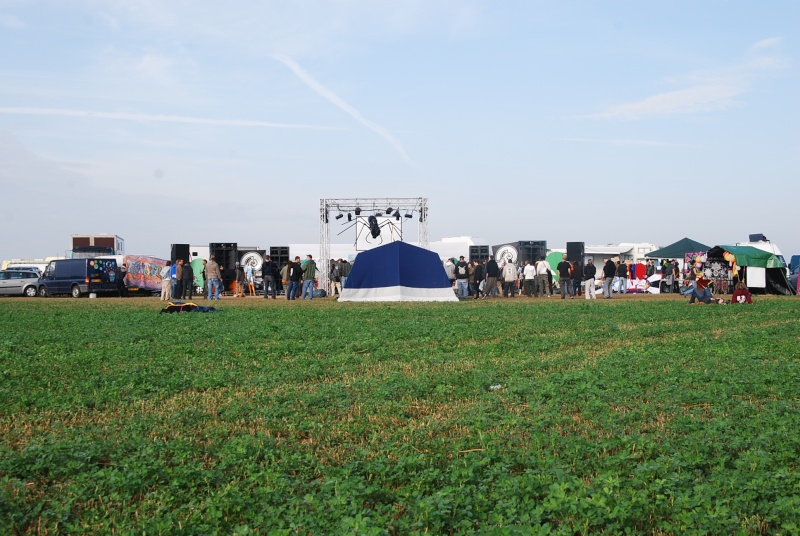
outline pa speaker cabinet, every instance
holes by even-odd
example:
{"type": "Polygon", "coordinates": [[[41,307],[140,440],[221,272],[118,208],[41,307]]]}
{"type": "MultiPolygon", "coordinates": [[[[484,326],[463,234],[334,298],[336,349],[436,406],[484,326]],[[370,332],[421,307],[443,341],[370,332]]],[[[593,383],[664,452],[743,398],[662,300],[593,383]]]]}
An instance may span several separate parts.
{"type": "Polygon", "coordinates": [[[289,260],[289,246],[274,246],[269,248],[271,260],[276,263],[279,269],[283,267],[289,260]]]}
{"type": "Polygon", "coordinates": [[[182,259],[186,262],[191,262],[190,251],[190,244],[171,244],[171,255],[170,259],[174,264],[178,259],[182,259]]]}
{"type": "Polygon", "coordinates": [[[519,252],[519,262],[529,261],[530,262],[537,260],[541,257],[546,257],[547,253],[547,241],[519,241],[517,244],[517,248],[519,252]]]}
{"type": "Polygon", "coordinates": [[[581,265],[585,264],[584,263],[585,251],[585,242],[567,242],[567,257],[570,262],[577,262],[581,265]]]}
{"type": "Polygon", "coordinates": [[[469,247],[469,257],[470,261],[475,261],[482,262],[488,260],[490,253],[490,246],[482,245],[478,246],[474,245],[469,247]]]}

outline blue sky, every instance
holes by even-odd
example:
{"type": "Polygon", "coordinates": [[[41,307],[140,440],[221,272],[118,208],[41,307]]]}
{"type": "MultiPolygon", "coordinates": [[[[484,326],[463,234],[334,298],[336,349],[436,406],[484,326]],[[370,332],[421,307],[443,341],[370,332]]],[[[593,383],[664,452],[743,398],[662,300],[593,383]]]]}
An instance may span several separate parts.
{"type": "Polygon", "coordinates": [[[516,240],[546,240],[552,249],[574,240],[594,244],[647,241],[663,246],[687,236],[711,245],[744,241],[750,233],[763,232],[788,255],[800,252],[796,205],[800,150],[799,57],[800,3],[793,1],[574,2],[437,0],[403,1],[262,1],[148,0],[46,1],[0,0],[0,172],[6,229],[0,237],[0,258],[62,255],[73,233],[115,233],[125,238],[128,253],[168,256],[170,243],[235,242],[263,247],[318,241],[319,198],[429,197],[431,239],[472,234],[494,244],[516,240]]]}

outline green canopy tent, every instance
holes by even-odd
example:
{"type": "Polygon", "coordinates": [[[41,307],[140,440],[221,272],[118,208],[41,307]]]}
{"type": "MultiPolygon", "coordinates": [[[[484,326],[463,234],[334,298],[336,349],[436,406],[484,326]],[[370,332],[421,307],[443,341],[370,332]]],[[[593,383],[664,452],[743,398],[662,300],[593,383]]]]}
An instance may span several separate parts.
{"type": "Polygon", "coordinates": [[[546,261],[550,264],[552,275],[553,281],[559,282],[559,278],[557,269],[557,265],[562,261],[563,253],[559,252],[552,252],[546,256],[546,261]]]}
{"type": "Polygon", "coordinates": [[[789,295],[793,294],[790,284],[787,279],[786,267],[782,261],[773,253],[750,246],[717,245],[708,250],[707,259],[708,263],[724,258],[724,252],[734,255],[737,266],[745,268],[746,273],[748,268],[754,268],[753,272],[745,277],[748,287],[752,289],[750,282],[750,275],[754,275],[756,270],[764,269],[765,286],[754,287],[766,293],[789,295]]]}
{"type": "Polygon", "coordinates": [[[688,238],[684,238],[676,242],[661,249],[650,252],[645,255],[646,258],[661,259],[684,259],[687,253],[693,253],[706,252],[709,250],[709,246],[698,242],[688,238]]]}
{"type": "Polygon", "coordinates": [[[196,287],[201,289],[204,288],[204,271],[203,259],[197,258],[190,262],[193,271],[194,277],[194,283],[196,287]]]}

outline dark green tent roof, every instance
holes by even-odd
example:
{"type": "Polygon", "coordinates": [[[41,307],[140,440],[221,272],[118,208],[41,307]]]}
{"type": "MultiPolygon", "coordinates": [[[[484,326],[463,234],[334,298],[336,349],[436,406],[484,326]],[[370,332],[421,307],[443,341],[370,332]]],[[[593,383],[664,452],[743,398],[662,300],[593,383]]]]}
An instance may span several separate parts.
{"type": "Polygon", "coordinates": [[[770,252],[766,251],[750,246],[742,246],[721,245],[715,246],[714,250],[724,250],[729,252],[735,256],[737,265],[742,266],[748,266],[764,268],[784,268],[784,265],[777,256],[770,252]]]}
{"type": "Polygon", "coordinates": [[[686,253],[702,252],[706,252],[710,249],[707,245],[700,243],[688,238],[684,238],[670,245],[644,255],[649,258],[672,259],[683,258],[686,253]]]}

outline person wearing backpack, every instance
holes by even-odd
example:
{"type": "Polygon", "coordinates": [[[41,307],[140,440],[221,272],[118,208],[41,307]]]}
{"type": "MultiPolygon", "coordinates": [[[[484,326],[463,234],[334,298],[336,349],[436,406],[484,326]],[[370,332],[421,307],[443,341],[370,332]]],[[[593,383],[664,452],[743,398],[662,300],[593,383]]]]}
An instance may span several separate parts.
{"type": "Polygon", "coordinates": [[[469,270],[468,265],[465,261],[464,256],[460,256],[459,261],[455,266],[455,273],[457,285],[457,298],[468,298],[469,270]]]}

